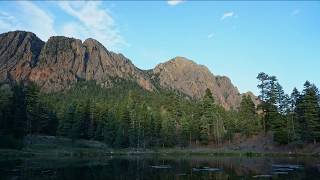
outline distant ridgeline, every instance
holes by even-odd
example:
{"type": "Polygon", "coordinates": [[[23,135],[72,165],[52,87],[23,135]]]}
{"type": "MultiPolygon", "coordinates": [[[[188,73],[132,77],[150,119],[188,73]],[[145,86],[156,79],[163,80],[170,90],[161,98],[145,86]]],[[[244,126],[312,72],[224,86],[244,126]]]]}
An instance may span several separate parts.
{"type": "Polygon", "coordinates": [[[276,78],[261,72],[257,77],[260,82],[258,86],[261,91],[259,100],[251,93],[240,94],[229,78],[222,76],[215,76],[205,67],[181,57],[177,57],[150,70],[141,70],[134,66],[131,61],[121,54],[117,54],[109,51],[94,39],[87,39],[83,43],[79,40],[60,36],[52,37],[45,43],[30,32],[16,31],[0,34],[0,147],[21,148],[21,138],[28,134],[41,134],[68,137],[72,139],[91,139],[104,142],[111,147],[123,148],[130,147],[141,148],[183,146],[194,144],[202,145],[219,144],[232,140],[235,134],[241,134],[249,137],[260,133],[272,132],[275,142],[281,144],[293,144],[314,143],[320,139],[319,93],[316,87],[307,81],[303,92],[298,92],[295,88],[291,96],[285,94],[276,78]]]}

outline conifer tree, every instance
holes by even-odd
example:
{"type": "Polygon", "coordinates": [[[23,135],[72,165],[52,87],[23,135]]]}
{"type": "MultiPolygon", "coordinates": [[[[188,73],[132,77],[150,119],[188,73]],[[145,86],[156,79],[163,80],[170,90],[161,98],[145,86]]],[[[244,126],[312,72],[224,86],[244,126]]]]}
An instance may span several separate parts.
{"type": "Polygon", "coordinates": [[[165,147],[170,147],[174,145],[176,141],[176,136],[175,121],[172,114],[171,114],[167,112],[163,115],[162,119],[161,128],[162,142],[162,146],[165,147]]]}
{"type": "Polygon", "coordinates": [[[34,133],[39,130],[38,126],[39,126],[41,121],[42,121],[41,117],[39,117],[40,113],[39,106],[40,108],[39,99],[39,91],[38,87],[34,84],[31,84],[25,87],[25,102],[26,106],[27,122],[27,133],[30,134],[34,133]]]}
{"type": "Polygon", "coordinates": [[[58,132],[59,135],[67,137],[72,139],[73,142],[78,136],[78,133],[77,128],[75,123],[76,121],[76,108],[74,104],[69,104],[64,115],[63,121],[59,123],[58,132]]]}
{"type": "Polygon", "coordinates": [[[297,106],[297,110],[296,110],[298,118],[299,123],[301,127],[300,132],[302,139],[309,142],[314,142],[315,144],[320,137],[320,130],[319,109],[320,109],[319,104],[318,89],[308,81],[304,84],[304,89],[302,93],[301,97],[298,101],[297,106]]]}
{"type": "Polygon", "coordinates": [[[259,129],[259,124],[256,113],[255,106],[250,96],[244,95],[240,104],[239,112],[239,119],[240,123],[238,125],[242,132],[247,135],[251,135],[257,133],[259,129]]]}
{"type": "Polygon", "coordinates": [[[9,123],[12,125],[9,125],[9,131],[11,134],[12,132],[14,136],[18,138],[22,138],[24,135],[28,133],[28,129],[26,121],[27,117],[28,118],[26,109],[26,105],[25,94],[23,88],[23,86],[18,84],[13,86],[13,103],[11,108],[12,108],[11,112],[12,112],[11,117],[13,117],[7,120],[13,120],[13,123],[9,123]]]}
{"type": "Polygon", "coordinates": [[[202,144],[206,145],[209,143],[209,139],[211,135],[210,132],[211,124],[214,118],[214,99],[210,90],[208,89],[206,89],[205,94],[203,98],[201,106],[201,110],[200,129],[200,140],[202,144]]]}

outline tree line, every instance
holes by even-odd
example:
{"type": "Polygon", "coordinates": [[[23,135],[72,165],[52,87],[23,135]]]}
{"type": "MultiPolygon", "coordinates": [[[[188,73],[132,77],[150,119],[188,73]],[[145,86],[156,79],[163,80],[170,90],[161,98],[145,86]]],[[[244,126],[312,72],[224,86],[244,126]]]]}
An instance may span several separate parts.
{"type": "Polygon", "coordinates": [[[105,143],[111,147],[120,148],[140,148],[163,147],[216,144],[221,145],[232,140],[236,133],[248,137],[258,134],[272,132],[275,143],[284,144],[295,143],[293,144],[316,143],[320,138],[320,122],[319,93],[316,86],[307,81],[302,92],[294,89],[291,95],[285,94],[282,87],[275,76],[270,76],[264,73],[260,73],[257,78],[259,82],[258,87],[260,91],[259,99],[260,103],[257,108],[249,95],[243,95],[239,108],[230,110],[226,110],[215,101],[211,91],[207,89],[202,99],[196,100],[175,92],[163,90],[155,92],[148,92],[142,89],[135,83],[127,81],[119,81],[111,88],[102,88],[94,82],[80,82],[70,89],[62,92],[50,93],[42,93],[35,84],[24,85],[20,84],[2,85],[0,89],[0,130],[1,140],[0,147],[21,147],[21,139],[28,134],[40,134],[67,137],[73,140],[80,139],[97,140],[105,143]]]}
{"type": "Polygon", "coordinates": [[[261,111],[261,116],[264,132],[270,131],[274,132],[274,141],[283,144],[294,143],[298,144],[309,143],[315,143],[320,140],[320,109],[319,92],[316,86],[308,81],[304,82],[304,89],[300,93],[295,87],[290,95],[286,94],[275,76],[271,76],[264,73],[260,73],[257,77],[259,81],[258,87],[260,91],[259,98],[261,102],[258,107],[258,110],[261,111]]]}

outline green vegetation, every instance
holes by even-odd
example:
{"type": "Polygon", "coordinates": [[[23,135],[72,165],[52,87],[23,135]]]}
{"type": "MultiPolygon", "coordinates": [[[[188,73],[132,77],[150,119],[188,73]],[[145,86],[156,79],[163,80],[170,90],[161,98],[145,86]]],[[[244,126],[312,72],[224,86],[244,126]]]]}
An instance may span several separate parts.
{"type": "Polygon", "coordinates": [[[319,93],[317,87],[308,81],[304,85],[304,90],[300,93],[295,87],[290,97],[286,94],[284,92],[281,86],[277,81],[276,76],[270,76],[264,73],[260,73],[257,78],[261,81],[258,87],[260,90],[260,97],[261,102],[258,108],[262,111],[261,115],[264,131],[274,131],[274,141],[280,144],[285,144],[292,143],[296,144],[311,143],[316,143],[320,138],[320,118],[319,93]]]}
{"type": "Polygon", "coordinates": [[[304,143],[316,143],[320,138],[320,119],[319,96],[317,88],[307,81],[304,86],[304,90],[300,93],[295,88],[291,96],[285,94],[276,77],[261,73],[256,77],[260,82],[258,86],[260,90],[260,105],[256,108],[250,96],[243,96],[240,106],[237,110],[227,110],[216,104],[211,92],[208,88],[203,98],[199,100],[191,99],[181,94],[170,91],[147,92],[133,82],[129,81],[117,80],[111,88],[104,88],[93,82],[79,82],[69,89],[62,92],[52,93],[41,93],[36,85],[5,84],[0,86],[0,138],[0,148],[22,148],[22,139],[26,134],[43,134],[70,138],[73,143],[78,139],[101,141],[113,148],[134,148],[138,149],[172,147],[176,146],[185,147],[191,145],[221,144],[227,141],[232,141],[233,136],[237,133],[248,137],[263,132],[273,132],[275,142],[281,144],[293,144],[300,145],[304,143]]]}

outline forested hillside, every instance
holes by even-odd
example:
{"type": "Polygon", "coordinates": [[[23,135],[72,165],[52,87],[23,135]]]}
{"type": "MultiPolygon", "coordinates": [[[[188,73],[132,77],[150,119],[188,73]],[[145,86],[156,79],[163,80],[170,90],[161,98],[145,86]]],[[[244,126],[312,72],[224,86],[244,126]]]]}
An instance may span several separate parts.
{"type": "Polygon", "coordinates": [[[103,88],[94,81],[84,81],[76,83],[68,90],[51,93],[45,93],[40,91],[38,86],[34,84],[10,83],[1,84],[0,93],[0,120],[1,147],[21,147],[21,140],[26,134],[43,135],[48,135],[68,137],[74,140],[79,139],[89,139],[101,141],[111,147],[120,148],[130,147],[135,148],[167,147],[179,146],[184,147],[195,144],[201,146],[212,144],[222,144],[227,141],[231,141],[236,133],[248,137],[260,133],[273,132],[275,144],[285,144],[302,145],[306,143],[317,143],[320,139],[320,122],[319,93],[316,86],[307,81],[302,92],[294,89],[291,95],[285,94],[276,77],[261,73],[257,77],[260,83],[258,83],[260,104],[256,107],[250,96],[244,95],[238,109],[234,110],[226,110],[216,102],[209,88],[201,99],[191,99],[182,93],[166,90],[154,92],[147,91],[135,82],[121,79],[114,79],[115,85],[111,88],[103,88]]]}

